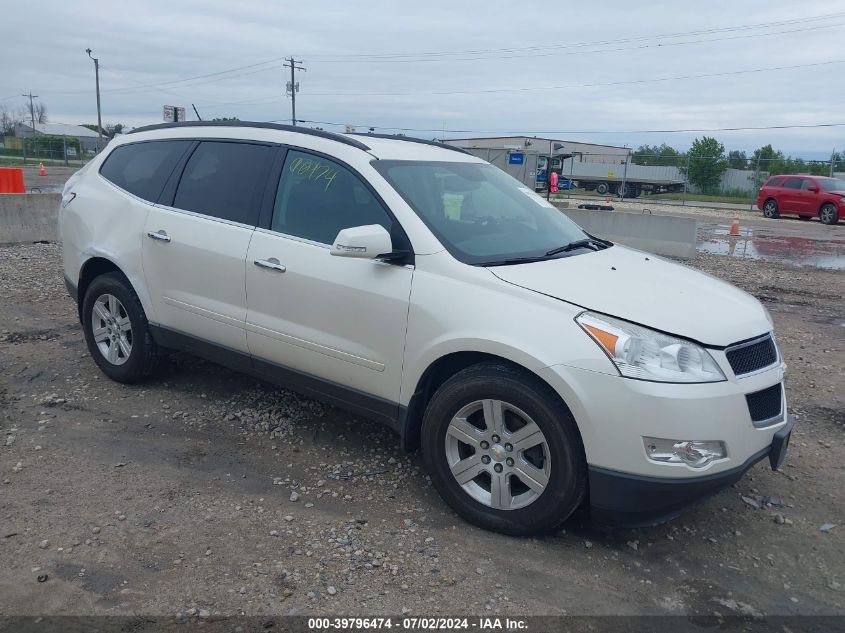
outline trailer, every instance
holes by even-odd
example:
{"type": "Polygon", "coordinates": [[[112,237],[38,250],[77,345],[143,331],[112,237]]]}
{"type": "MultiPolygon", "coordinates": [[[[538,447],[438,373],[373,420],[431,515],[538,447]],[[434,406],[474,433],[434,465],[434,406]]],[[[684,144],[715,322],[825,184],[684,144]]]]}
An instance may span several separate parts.
{"type": "Polygon", "coordinates": [[[515,145],[498,147],[463,147],[464,150],[493,164],[534,190],[544,192],[547,188],[547,177],[549,162],[553,171],[557,172],[561,180],[575,183],[577,187],[587,191],[594,191],[600,195],[619,195],[623,197],[637,197],[645,193],[682,192],[685,186],[685,180],[680,170],[675,167],[646,166],[627,164],[625,155],[619,158],[618,164],[589,162],[589,156],[566,153],[549,154],[535,149],[515,145]]]}
{"type": "MultiPolygon", "coordinates": [[[[683,192],[685,185],[685,179],[678,167],[646,166],[631,164],[622,164],[617,167],[611,165],[581,162],[575,157],[556,157],[552,159],[552,169],[558,173],[560,177],[576,181],[579,188],[588,191],[594,191],[600,195],[614,194],[623,197],[635,198],[645,193],[683,192]]],[[[545,188],[545,181],[541,185],[545,188]]]]}

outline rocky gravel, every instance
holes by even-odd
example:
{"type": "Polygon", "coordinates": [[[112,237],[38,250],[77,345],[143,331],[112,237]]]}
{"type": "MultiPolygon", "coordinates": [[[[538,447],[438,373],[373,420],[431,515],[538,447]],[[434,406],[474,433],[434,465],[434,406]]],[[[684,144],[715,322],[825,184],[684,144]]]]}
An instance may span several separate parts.
{"type": "Polygon", "coordinates": [[[465,524],[442,503],[427,479],[419,455],[400,452],[396,436],[379,425],[200,360],[176,354],[155,378],[134,387],[111,382],[101,375],[87,353],[74,309],[63,288],[59,247],[41,243],[0,250],[0,614],[156,614],[206,618],[221,614],[708,614],[842,614],[845,610],[845,464],[844,275],[834,272],[700,254],[690,265],[739,285],[762,300],[775,318],[778,341],[789,364],[787,390],[797,427],[784,468],[774,473],[762,462],[737,484],[672,522],[650,529],[618,530],[595,524],[584,513],[572,519],[558,535],[520,540],[486,532],[465,524]]]}

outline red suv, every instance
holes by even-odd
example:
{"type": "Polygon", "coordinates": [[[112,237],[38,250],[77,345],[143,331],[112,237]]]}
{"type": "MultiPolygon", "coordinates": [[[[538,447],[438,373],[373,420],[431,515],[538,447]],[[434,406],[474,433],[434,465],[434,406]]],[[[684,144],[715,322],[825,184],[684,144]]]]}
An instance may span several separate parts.
{"type": "Polygon", "coordinates": [[[841,217],[845,217],[845,181],[836,178],[796,175],[777,175],[769,178],[760,189],[757,198],[757,205],[766,218],[776,218],[781,214],[796,214],[804,220],[817,215],[824,224],[836,224],[841,217]]]}

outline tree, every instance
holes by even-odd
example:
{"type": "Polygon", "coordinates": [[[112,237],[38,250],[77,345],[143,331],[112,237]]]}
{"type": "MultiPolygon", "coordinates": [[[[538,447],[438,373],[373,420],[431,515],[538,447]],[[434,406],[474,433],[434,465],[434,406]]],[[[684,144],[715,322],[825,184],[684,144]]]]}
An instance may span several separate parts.
{"type": "Polygon", "coordinates": [[[12,112],[4,105],[0,105],[0,133],[6,136],[15,136],[15,126],[22,121],[22,119],[19,112],[12,112]]]}
{"type": "Polygon", "coordinates": [[[737,150],[733,150],[728,153],[727,159],[730,167],[736,169],[747,169],[748,165],[748,159],[746,153],[743,151],[737,150]]]}
{"type": "Polygon", "coordinates": [[[39,124],[43,124],[48,122],[46,107],[43,102],[39,102],[33,105],[33,110],[35,122],[39,124]]]}
{"type": "Polygon", "coordinates": [[[713,137],[704,136],[700,139],[695,139],[688,154],[688,171],[687,175],[689,182],[698,187],[705,193],[718,192],[721,178],[730,163],[724,158],[724,146],[713,137]]]}
{"type": "Polygon", "coordinates": [[[770,143],[754,151],[752,159],[756,169],[759,165],[759,170],[771,173],[779,172],[783,171],[782,166],[785,159],[783,152],[774,149],[770,143]]]}
{"type": "Polygon", "coordinates": [[[632,153],[632,164],[648,166],[677,166],[680,162],[681,153],[664,143],[659,146],[641,145],[632,153]]]}

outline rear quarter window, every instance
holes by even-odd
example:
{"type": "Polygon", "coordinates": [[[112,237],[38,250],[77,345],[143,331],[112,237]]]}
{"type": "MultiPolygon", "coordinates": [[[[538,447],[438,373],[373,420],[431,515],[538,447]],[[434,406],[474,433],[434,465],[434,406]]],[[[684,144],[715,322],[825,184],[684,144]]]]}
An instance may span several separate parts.
{"type": "Polygon", "coordinates": [[[119,187],[149,202],[157,202],[166,182],[182,156],[193,142],[188,140],[168,140],[133,143],[119,146],[109,154],[100,170],[102,176],[119,187]]]}
{"type": "Polygon", "coordinates": [[[773,178],[766,182],[764,186],[772,187],[776,186],[780,186],[783,182],[784,178],[773,178]]]}

